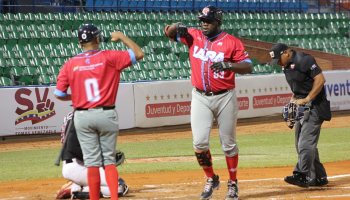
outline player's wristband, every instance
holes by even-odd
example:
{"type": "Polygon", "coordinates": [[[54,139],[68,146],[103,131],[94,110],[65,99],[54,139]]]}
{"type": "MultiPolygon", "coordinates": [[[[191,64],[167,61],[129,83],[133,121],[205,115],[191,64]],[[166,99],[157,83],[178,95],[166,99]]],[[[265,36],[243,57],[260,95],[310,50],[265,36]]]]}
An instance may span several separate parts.
{"type": "Polygon", "coordinates": [[[165,35],[172,41],[176,41],[175,37],[170,37],[168,34],[168,30],[171,25],[167,25],[165,28],[165,35]]]}

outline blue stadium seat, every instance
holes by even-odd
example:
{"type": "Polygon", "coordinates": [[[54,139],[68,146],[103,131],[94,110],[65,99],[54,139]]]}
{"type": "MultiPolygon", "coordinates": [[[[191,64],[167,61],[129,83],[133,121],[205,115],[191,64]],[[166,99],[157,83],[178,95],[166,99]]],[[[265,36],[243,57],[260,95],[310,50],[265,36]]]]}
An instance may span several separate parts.
{"type": "Polygon", "coordinates": [[[102,1],[104,0],[96,0],[95,3],[95,11],[102,11],[104,2],[102,1]]]}
{"type": "Polygon", "coordinates": [[[169,0],[165,0],[161,2],[161,11],[163,12],[165,12],[169,11],[170,5],[170,4],[169,0]]]}
{"type": "Polygon", "coordinates": [[[112,2],[112,10],[116,12],[120,9],[119,8],[118,1],[114,0],[112,2]]]}
{"type": "Polygon", "coordinates": [[[134,1],[129,1],[129,11],[134,12],[137,10],[137,6],[138,2],[137,0],[132,0],[134,1]]]}
{"type": "Polygon", "coordinates": [[[186,0],[185,7],[185,11],[188,12],[192,12],[193,10],[194,1],[192,0],[188,0],[187,2],[186,0]]]}
{"type": "Polygon", "coordinates": [[[303,12],[307,12],[308,8],[308,2],[302,2],[301,12],[302,11],[303,12]]]}
{"type": "Polygon", "coordinates": [[[103,3],[104,7],[104,10],[107,11],[111,11],[112,7],[112,0],[104,0],[104,5],[103,3]]]}
{"type": "Polygon", "coordinates": [[[161,2],[162,4],[161,0],[155,0],[153,3],[153,9],[155,12],[159,12],[161,9],[161,2]]]}
{"type": "Polygon", "coordinates": [[[146,1],[147,0],[139,0],[137,3],[137,10],[140,12],[144,12],[145,11],[146,1]]]}
{"type": "Polygon", "coordinates": [[[94,7],[93,8],[94,4],[94,1],[92,0],[86,0],[86,7],[87,11],[93,11],[94,7]]]}
{"type": "Polygon", "coordinates": [[[193,7],[194,11],[200,11],[201,9],[200,4],[201,6],[201,0],[194,0],[194,6],[193,7]]]}
{"type": "Polygon", "coordinates": [[[233,1],[231,1],[230,3],[229,1],[228,11],[230,12],[234,12],[238,11],[238,7],[237,9],[238,5],[238,3],[233,1]]]}
{"type": "Polygon", "coordinates": [[[120,10],[124,12],[128,11],[129,7],[129,1],[125,0],[124,0],[120,2],[120,10]]]}
{"type": "Polygon", "coordinates": [[[155,3],[151,0],[146,0],[145,7],[146,5],[145,11],[148,12],[152,12],[153,8],[153,3],[155,3]]]}
{"type": "Polygon", "coordinates": [[[185,2],[186,4],[185,0],[178,0],[177,5],[177,11],[180,12],[184,12],[185,8],[185,2]]]}
{"type": "Polygon", "coordinates": [[[170,2],[170,10],[168,11],[172,12],[175,12],[177,9],[177,1],[173,0],[170,2]]]}

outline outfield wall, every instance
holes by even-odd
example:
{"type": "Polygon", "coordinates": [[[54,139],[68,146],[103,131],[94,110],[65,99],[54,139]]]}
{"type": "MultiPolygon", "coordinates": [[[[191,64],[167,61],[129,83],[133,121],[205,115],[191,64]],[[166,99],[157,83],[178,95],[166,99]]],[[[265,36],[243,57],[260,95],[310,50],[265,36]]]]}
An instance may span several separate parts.
{"type": "MultiPolygon", "coordinates": [[[[127,129],[137,127],[142,128],[184,124],[190,123],[190,113],[191,95],[193,87],[190,80],[175,80],[171,81],[160,81],[125,83],[121,83],[119,89],[116,104],[116,108],[118,113],[120,129],[127,129]]],[[[50,134],[60,132],[64,116],[69,112],[73,110],[70,102],[59,101],[54,96],[53,92],[56,86],[39,86],[37,87],[23,87],[1,88],[0,93],[1,99],[0,136],[35,134],[50,134]]],[[[236,77],[236,93],[238,98],[240,110],[238,116],[240,118],[248,118],[266,116],[281,113],[283,106],[290,101],[291,92],[283,74],[270,74],[268,75],[260,75],[242,76],[236,77]]],[[[350,70],[344,71],[323,71],[327,81],[325,86],[327,97],[331,102],[331,107],[332,111],[345,110],[350,110],[350,70]]]]}

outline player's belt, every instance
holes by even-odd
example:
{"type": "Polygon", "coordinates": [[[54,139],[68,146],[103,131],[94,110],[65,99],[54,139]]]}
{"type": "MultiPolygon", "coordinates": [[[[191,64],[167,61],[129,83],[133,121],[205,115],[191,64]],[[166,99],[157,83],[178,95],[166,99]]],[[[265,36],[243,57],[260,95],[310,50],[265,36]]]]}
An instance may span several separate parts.
{"type": "Polygon", "coordinates": [[[74,161],[71,159],[66,159],[66,161],[65,159],[66,163],[72,163],[74,161]]]}
{"type": "Polygon", "coordinates": [[[216,92],[209,92],[201,90],[197,88],[196,87],[196,91],[203,95],[209,96],[213,96],[225,93],[229,90],[223,90],[216,92]]]}
{"type": "MultiPolygon", "coordinates": [[[[114,104],[113,106],[109,106],[103,107],[102,106],[103,110],[110,110],[115,109],[115,108],[114,104]]],[[[80,111],[83,110],[95,109],[93,108],[77,108],[75,109],[80,111]]],[[[100,107],[96,107],[94,108],[98,108],[100,107]]]]}

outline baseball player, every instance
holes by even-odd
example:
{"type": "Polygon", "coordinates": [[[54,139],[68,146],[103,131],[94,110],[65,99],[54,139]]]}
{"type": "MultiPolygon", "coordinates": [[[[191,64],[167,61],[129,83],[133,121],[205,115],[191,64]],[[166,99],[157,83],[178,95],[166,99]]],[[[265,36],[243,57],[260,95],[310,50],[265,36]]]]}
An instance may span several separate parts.
{"type": "MultiPolygon", "coordinates": [[[[72,123],[73,113],[74,112],[70,112],[64,119],[61,131],[61,142],[66,141],[67,145],[64,146],[63,155],[62,154],[63,166],[62,171],[63,177],[70,181],[61,188],[57,194],[56,199],[89,199],[89,190],[87,176],[87,169],[84,165],[83,158],[83,154],[77,136],[76,130],[73,123],[69,131],[68,128],[70,123],[72,123]],[[67,138],[65,134],[69,132],[67,135],[67,138]]],[[[100,198],[110,198],[110,192],[108,188],[103,167],[99,168],[101,179],[101,185],[100,198]]],[[[128,193],[129,187],[122,178],[119,178],[118,195],[119,197],[123,196],[128,193]]]]}
{"type": "Polygon", "coordinates": [[[184,24],[180,22],[170,25],[165,28],[165,35],[172,41],[180,42],[188,46],[192,72],[191,77],[191,82],[194,87],[192,91],[191,114],[191,125],[193,136],[193,145],[196,156],[200,166],[202,166],[207,178],[207,182],[201,195],[200,199],[209,199],[213,194],[213,190],[218,189],[220,185],[219,176],[214,173],[209,144],[210,134],[214,119],[217,121],[222,148],[225,156],[229,173],[228,190],[226,200],[238,199],[238,188],[236,176],[238,161],[238,147],[236,141],[236,134],[237,114],[239,109],[235,89],[235,73],[246,74],[252,72],[252,63],[241,41],[233,36],[221,30],[222,18],[222,11],[214,6],[207,6],[202,11],[202,15],[199,16],[199,23],[202,30],[187,28],[184,24]]]}
{"type": "Polygon", "coordinates": [[[283,179],[288,183],[302,187],[317,186],[322,186],[328,184],[326,171],[323,165],[320,161],[317,146],[320,134],[321,127],[324,120],[331,120],[330,102],[326,99],[324,87],[325,79],[321,69],[311,55],[301,52],[297,52],[293,50],[289,49],[287,45],[280,43],[276,43],[269,51],[272,60],[270,64],[272,65],[276,64],[281,65],[287,81],[290,86],[293,93],[290,101],[293,102],[298,106],[310,105],[311,103],[310,111],[304,112],[304,118],[295,123],[295,144],[298,155],[298,161],[291,176],[287,176],[283,179]]]}
{"type": "Polygon", "coordinates": [[[103,51],[99,50],[100,38],[100,31],[93,25],[87,24],[80,27],[78,31],[79,44],[83,47],[84,52],[68,60],[61,69],[58,76],[56,88],[54,93],[56,98],[65,101],[72,101],[74,109],[74,122],[79,142],[80,142],[83,154],[84,164],[87,167],[89,194],[91,200],[98,200],[100,196],[100,188],[101,180],[99,167],[104,166],[106,177],[112,200],[118,199],[118,173],[115,164],[116,141],[119,130],[115,104],[120,78],[120,74],[123,69],[132,65],[144,57],[144,54],[139,46],[119,31],[111,33],[111,41],[114,42],[121,40],[129,49],[126,51],[119,51],[109,50],[103,51]],[[71,90],[71,94],[66,94],[69,86],[71,90]]]}

